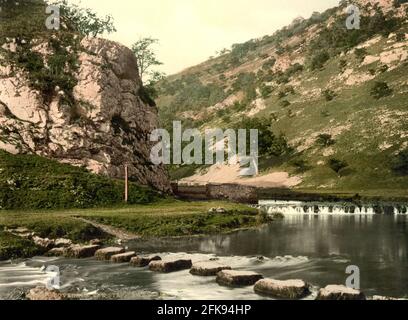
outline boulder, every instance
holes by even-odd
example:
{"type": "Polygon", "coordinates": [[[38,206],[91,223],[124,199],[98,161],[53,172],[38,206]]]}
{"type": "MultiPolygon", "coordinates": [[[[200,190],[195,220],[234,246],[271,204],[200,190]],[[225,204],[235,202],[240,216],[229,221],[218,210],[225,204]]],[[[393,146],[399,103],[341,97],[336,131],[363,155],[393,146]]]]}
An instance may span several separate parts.
{"type": "Polygon", "coordinates": [[[349,288],[343,285],[329,285],[324,288],[320,289],[317,297],[316,300],[366,300],[364,293],[363,293],[358,290],[354,290],[356,289],[349,288]]]}
{"type": "Polygon", "coordinates": [[[60,239],[56,239],[54,243],[55,247],[69,247],[73,244],[71,240],[70,239],[58,238],[60,239]]]}
{"type": "Polygon", "coordinates": [[[134,251],[129,251],[131,252],[120,253],[122,254],[113,255],[110,260],[115,263],[125,263],[130,261],[136,254],[134,251]]]}
{"type": "Polygon", "coordinates": [[[65,253],[63,254],[67,257],[74,258],[88,258],[94,256],[95,252],[101,247],[97,245],[84,245],[86,246],[78,245],[74,245],[70,247],[65,249],[65,253]]]}
{"type": "Polygon", "coordinates": [[[309,285],[302,280],[289,280],[283,281],[271,279],[262,279],[255,283],[254,291],[259,294],[277,298],[290,299],[300,299],[310,294],[309,285]]]}
{"type": "Polygon", "coordinates": [[[37,245],[46,249],[51,249],[55,244],[54,240],[51,240],[47,238],[43,238],[36,236],[34,236],[33,239],[34,243],[37,245]]]}
{"type": "Polygon", "coordinates": [[[223,270],[231,270],[231,267],[220,263],[215,261],[204,261],[200,262],[194,263],[190,271],[191,274],[199,276],[216,276],[218,272],[222,271],[223,270]]]}
{"type": "Polygon", "coordinates": [[[234,286],[248,286],[253,285],[259,280],[263,279],[263,276],[257,273],[253,272],[245,271],[227,270],[223,270],[219,272],[218,271],[216,281],[219,285],[234,286]]]}
{"type": "Polygon", "coordinates": [[[46,254],[46,256],[53,257],[58,257],[66,255],[67,249],[68,248],[59,247],[49,250],[46,254]]]}
{"type": "Polygon", "coordinates": [[[106,248],[100,249],[95,252],[95,258],[99,260],[110,260],[112,256],[120,254],[125,252],[125,249],[121,247],[108,247],[106,248]]]}
{"type": "Polygon", "coordinates": [[[376,295],[372,297],[372,300],[379,301],[392,301],[403,300],[401,299],[391,297],[383,296],[376,295]]]}
{"type": "Polygon", "coordinates": [[[44,300],[42,301],[49,300],[64,300],[65,298],[66,297],[57,290],[51,290],[44,287],[37,287],[32,289],[26,294],[26,298],[30,300],[44,300]]]}
{"type": "Polygon", "coordinates": [[[131,265],[135,267],[144,267],[148,266],[150,262],[154,261],[158,261],[161,260],[161,257],[154,255],[150,256],[139,256],[133,257],[130,261],[131,265]]]}
{"type": "Polygon", "coordinates": [[[163,260],[151,261],[149,264],[149,268],[151,271],[167,273],[170,272],[178,271],[186,269],[190,269],[192,266],[192,261],[189,259],[165,259],[167,260],[163,260]]]}

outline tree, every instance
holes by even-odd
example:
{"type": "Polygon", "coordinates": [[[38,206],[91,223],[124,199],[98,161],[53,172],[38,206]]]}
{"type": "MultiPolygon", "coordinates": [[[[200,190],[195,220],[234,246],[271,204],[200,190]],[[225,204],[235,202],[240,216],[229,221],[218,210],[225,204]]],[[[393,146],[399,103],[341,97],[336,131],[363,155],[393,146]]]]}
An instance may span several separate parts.
{"type": "Polygon", "coordinates": [[[329,134],[321,134],[317,137],[316,142],[317,144],[322,147],[328,147],[334,144],[335,144],[335,140],[333,140],[332,136],[329,134]]]}
{"type": "Polygon", "coordinates": [[[87,36],[97,37],[105,32],[109,33],[116,32],[112,16],[108,15],[104,17],[99,17],[92,9],[86,8],[82,8],[77,5],[69,3],[67,0],[60,0],[56,1],[51,1],[50,4],[60,7],[61,20],[62,26],[70,30],[79,32],[87,36]]]}
{"type": "Polygon", "coordinates": [[[338,160],[340,159],[330,158],[328,162],[329,167],[338,174],[340,173],[340,171],[348,167],[349,166],[347,162],[346,161],[338,160]]]}
{"type": "Polygon", "coordinates": [[[138,61],[139,74],[143,82],[148,75],[151,79],[158,75],[157,71],[152,71],[151,68],[155,66],[162,65],[162,63],[157,58],[155,53],[151,47],[153,44],[157,44],[159,40],[148,37],[146,38],[142,38],[132,45],[132,50],[136,56],[138,61]]]}
{"type": "Polygon", "coordinates": [[[396,160],[394,161],[393,166],[392,168],[394,172],[401,175],[406,176],[408,175],[408,149],[405,149],[399,153],[396,160]]]}

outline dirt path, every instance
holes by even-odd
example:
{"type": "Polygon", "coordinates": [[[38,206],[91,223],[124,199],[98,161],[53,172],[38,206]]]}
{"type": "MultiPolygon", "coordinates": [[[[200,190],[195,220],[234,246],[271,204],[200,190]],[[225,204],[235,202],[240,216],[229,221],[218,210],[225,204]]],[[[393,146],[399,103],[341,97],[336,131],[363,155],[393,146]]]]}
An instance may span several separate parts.
{"type": "Polygon", "coordinates": [[[135,234],[125,231],[122,229],[117,228],[107,225],[98,223],[84,218],[76,217],[78,219],[86,223],[88,223],[96,227],[113,236],[118,239],[120,239],[126,241],[142,238],[139,235],[135,234]]]}

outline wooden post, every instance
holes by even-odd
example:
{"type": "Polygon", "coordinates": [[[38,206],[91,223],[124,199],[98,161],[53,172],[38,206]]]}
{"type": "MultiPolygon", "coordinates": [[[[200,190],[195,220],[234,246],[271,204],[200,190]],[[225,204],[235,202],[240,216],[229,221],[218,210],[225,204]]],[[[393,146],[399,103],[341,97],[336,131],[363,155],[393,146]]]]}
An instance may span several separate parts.
{"type": "Polygon", "coordinates": [[[125,165],[125,201],[127,204],[128,200],[128,167],[129,166],[125,165]]]}

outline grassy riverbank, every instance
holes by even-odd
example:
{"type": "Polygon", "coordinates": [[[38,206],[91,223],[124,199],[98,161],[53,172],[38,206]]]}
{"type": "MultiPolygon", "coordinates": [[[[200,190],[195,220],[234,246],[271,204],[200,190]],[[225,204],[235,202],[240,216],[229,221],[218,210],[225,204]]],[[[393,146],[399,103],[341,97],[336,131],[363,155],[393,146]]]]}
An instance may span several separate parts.
{"type": "MultiPolygon", "coordinates": [[[[257,227],[269,221],[265,215],[259,214],[257,210],[243,205],[219,201],[207,202],[189,202],[173,200],[164,200],[152,204],[90,209],[81,209],[50,211],[0,211],[0,231],[9,228],[24,227],[43,237],[54,238],[65,237],[77,242],[85,242],[91,239],[110,237],[106,233],[86,221],[81,220],[81,218],[111,226],[136,234],[142,237],[153,237],[186,236],[202,234],[226,233],[237,229],[257,227]],[[223,207],[226,213],[209,213],[210,208],[223,207]]],[[[0,232],[0,257],[28,256],[24,252],[24,246],[16,245],[17,239],[6,232],[0,232]],[[13,256],[7,253],[13,250],[13,256]],[[16,250],[22,252],[19,256],[16,250]]],[[[24,243],[29,247],[33,244],[24,243]]]]}

